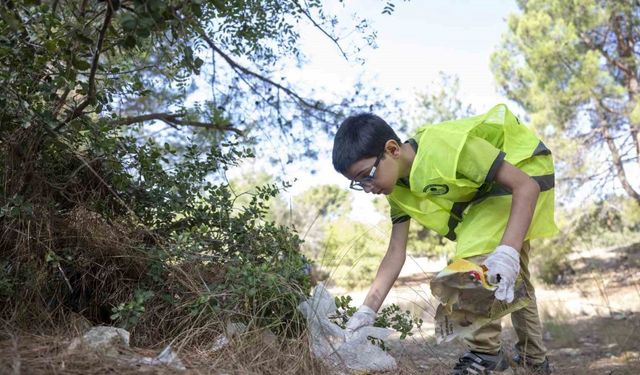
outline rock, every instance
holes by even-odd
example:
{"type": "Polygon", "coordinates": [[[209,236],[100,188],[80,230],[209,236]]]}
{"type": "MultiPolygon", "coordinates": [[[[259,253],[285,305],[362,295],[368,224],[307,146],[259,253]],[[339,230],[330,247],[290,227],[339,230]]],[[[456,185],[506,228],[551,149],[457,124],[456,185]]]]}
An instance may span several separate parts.
{"type": "Polygon", "coordinates": [[[75,338],[71,343],[67,349],[72,351],[84,347],[102,351],[108,354],[117,355],[117,346],[128,348],[130,335],[129,332],[123,329],[109,326],[98,326],[92,328],[80,338],[75,338]]]}

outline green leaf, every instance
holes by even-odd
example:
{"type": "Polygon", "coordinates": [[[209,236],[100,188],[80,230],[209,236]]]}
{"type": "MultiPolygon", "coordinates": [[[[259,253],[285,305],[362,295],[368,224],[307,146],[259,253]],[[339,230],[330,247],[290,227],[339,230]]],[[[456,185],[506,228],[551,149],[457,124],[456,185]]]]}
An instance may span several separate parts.
{"type": "Polygon", "coordinates": [[[72,62],[73,67],[81,71],[90,69],[91,68],[91,64],[86,61],[74,58],[72,62]]]}
{"type": "Polygon", "coordinates": [[[57,50],[58,45],[56,40],[47,40],[44,44],[45,47],[48,52],[53,52],[57,50]]]}
{"type": "Polygon", "coordinates": [[[136,37],[133,35],[128,35],[122,41],[122,45],[127,48],[133,48],[136,46],[137,42],[136,37]]]}
{"type": "Polygon", "coordinates": [[[76,33],[76,36],[78,40],[85,44],[92,45],[94,44],[94,40],[90,38],[85,35],[80,33],[76,33]]]}
{"type": "Polygon", "coordinates": [[[130,32],[135,30],[137,25],[137,21],[136,17],[132,14],[128,13],[126,13],[121,17],[120,22],[124,31],[130,32]]]}
{"type": "Polygon", "coordinates": [[[143,27],[136,29],[136,34],[141,38],[148,38],[150,35],[151,34],[148,28],[141,28],[143,27]]]}

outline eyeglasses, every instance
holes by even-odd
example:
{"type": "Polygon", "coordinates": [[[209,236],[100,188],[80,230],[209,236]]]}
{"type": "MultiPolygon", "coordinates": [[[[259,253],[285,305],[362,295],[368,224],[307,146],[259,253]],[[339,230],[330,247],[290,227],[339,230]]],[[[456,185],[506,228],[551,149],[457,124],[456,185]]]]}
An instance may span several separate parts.
{"type": "Polygon", "coordinates": [[[382,152],[376,159],[368,175],[357,181],[352,179],[349,187],[354,190],[360,191],[364,190],[366,184],[370,183],[374,180],[376,171],[379,163],[381,159],[385,152],[382,152]]]}

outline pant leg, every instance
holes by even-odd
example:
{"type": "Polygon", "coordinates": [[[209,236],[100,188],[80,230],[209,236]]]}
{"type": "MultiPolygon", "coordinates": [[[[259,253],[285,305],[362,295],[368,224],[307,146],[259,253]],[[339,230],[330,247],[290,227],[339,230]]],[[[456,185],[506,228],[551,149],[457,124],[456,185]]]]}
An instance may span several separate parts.
{"type": "Polygon", "coordinates": [[[472,333],[463,337],[464,344],[472,351],[490,354],[496,354],[500,351],[501,345],[500,334],[501,336],[501,321],[497,320],[485,325],[472,333]]]}
{"type": "Polygon", "coordinates": [[[520,354],[527,357],[533,363],[541,363],[545,360],[546,352],[542,337],[542,326],[539,317],[534,288],[531,282],[530,273],[528,269],[530,245],[526,240],[520,253],[520,258],[521,274],[526,290],[532,302],[523,308],[512,313],[511,316],[512,323],[518,337],[518,341],[516,347],[520,354]]]}
{"type": "MultiPolygon", "coordinates": [[[[461,338],[463,342],[471,351],[492,354],[496,354],[500,351],[501,345],[501,320],[497,320],[489,323],[467,335],[463,335],[461,338]]],[[[486,255],[482,255],[466,259],[477,264],[481,264],[486,259],[486,255]]],[[[492,300],[487,302],[488,303],[492,303],[492,300]]]]}

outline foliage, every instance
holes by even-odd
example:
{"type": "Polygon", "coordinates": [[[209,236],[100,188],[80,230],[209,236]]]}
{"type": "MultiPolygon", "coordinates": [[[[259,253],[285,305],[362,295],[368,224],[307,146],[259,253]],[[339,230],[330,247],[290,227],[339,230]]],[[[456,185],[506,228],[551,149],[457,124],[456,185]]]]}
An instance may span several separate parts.
{"type": "Polygon", "coordinates": [[[191,305],[191,316],[200,316],[204,314],[212,313],[220,315],[226,311],[232,311],[238,314],[231,317],[235,321],[259,327],[267,327],[279,334],[298,335],[304,327],[304,319],[296,312],[302,296],[306,296],[310,287],[308,274],[304,270],[305,259],[300,257],[290,257],[274,264],[260,264],[248,263],[241,266],[234,266],[227,268],[225,282],[209,285],[206,292],[202,293],[191,305]]]}
{"type": "MultiPolygon", "coordinates": [[[[140,334],[138,340],[154,340],[200,325],[210,325],[230,317],[260,326],[270,326],[277,332],[300,332],[301,326],[295,307],[309,291],[309,276],[304,270],[307,261],[299,252],[300,241],[295,234],[264,219],[268,209],[267,201],[277,195],[280,190],[274,184],[257,187],[248,202],[240,207],[235,204],[236,196],[225,183],[211,181],[210,177],[234,164],[237,159],[251,155],[229,143],[223,149],[213,148],[203,155],[190,146],[173,161],[162,156],[163,147],[149,141],[138,149],[132,143],[128,153],[105,155],[103,164],[111,167],[79,169],[76,163],[69,171],[77,170],[73,177],[56,175],[64,165],[52,170],[38,170],[37,177],[56,187],[66,182],[65,191],[41,189],[32,210],[15,210],[24,206],[24,199],[13,199],[4,206],[3,225],[11,230],[4,232],[2,237],[3,271],[1,278],[3,306],[1,312],[5,318],[16,308],[28,309],[12,318],[23,324],[38,315],[73,310],[96,323],[108,323],[112,320],[134,332],[150,332],[150,337],[140,334]],[[91,188],[95,178],[112,181],[111,190],[91,188]],[[186,328],[183,322],[196,311],[197,315],[186,328]],[[59,223],[54,227],[48,226],[53,220],[59,223]]],[[[74,154],[66,148],[52,149],[61,160],[77,161],[74,154]]],[[[116,138],[122,145],[127,138],[116,138]]]]}
{"type": "Polygon", "coordinates": [[[298,197],[296,197],[295,202],[299,205],[314,206],[314,210],[320,215],[330,219],[339,217],[340,215],[350,211],[349,192],[342,187],[335,185],[318,185],[305,191],[298,197]]]}
{"type": "Polygon", "coordinates": [[[126,303],[121,303],[117,306],[112,308],[112,314],[110,318],[118,323],[123,329],[129,329],[135,326],[145,310],[144,304],[155,294],[151,291],[138,289],[134,291],[134,298],[130,301],[126,303]]]}
{"type": "Polygon", "coordinates": [[[640,195],[629,180],[630,163],[638,163],[640,146],[638,109],[639,39],[637,23],[640,7],[636,1],[619,1],[609,2],[590,0],[568,1],[531,0],[518,2],[523,13],[509,16],[509,30],[504,36],[501,45],[492,57],[492,69],[496,79],[505,94],[531,114],[531,124],[540,131],[557,157],[559,169],[565,177],[561,181],[570,183],[566,190],[569,195],[585,184],[595,189],[603,198],[603,185],[621,187],[627,195],[640,203],[640,195]]]}
{"type": "MultiPolygon", "coordinates": [[[[224,174],[241,160],[253,158],[257,139],[251,135],[261,131],[290,140],[289,156],[313,156],[317,132],[324,133],[342,116],[341,109],[358,106],[357,99],[376,106],[365,93],[356,99],[339,100],[336,106],[299,93],[284,79],[272,78],[287,59],[302,59],[298,46],[298,23],[307,21],[337,43],[335,17],[323,11],[322,2],[255,1],[149,0],[60,1],[26,0],[0,3],[0,77],[6,88],[0,95],[0,220],[3,230],[0,236],[0,317],[10,325],[34,329],[63,321],[71,310],[96,323],[117,323],[132,329],[135,340],[153,342],[173,336],[188,341],[220,329],[219,323],[231,316],[284,333],[296,333],[301,329],[295,304],[309,292],[308,261],[299,251],[301,239],[293,232],[268,220],[269,201],[284,187],[268,181],[247,192],[232,190],[224,174]],[[195,103],[188,99],[195,82],[206,81],[211,87],[211,98],[195,103]],[[163,123],[171,130],[158,137],[152,135],[163,123]]],[[[356,28],[369,43],[375,42],[364,20],[356,28]]]]}
{"type": "MultiPolygon", "coordinates": [[[[104,128],[122,127],[126,132],[135,124],[164,123],[171,130],[164,135],[173,142],[192,137],[213,145],[230,136],[247,136],[246,142],[255,142],[268,130],[276,130],[270,137],[287,141],[289,156],[314,156],[317,150],[314,140],[319,130],[326,133],[338,122],[344,109],[377,107],[378,100],[363,92],[357,98],[328,103],[299,93],[284,79],[271,78],[287,59],[301,59],[297,24],[308,22],[337,43],[335,16],[324,12],[322,3],[317,1],[301,3],[278,0],[244,1],[181,1],[139,0],[72,2],[24,1],[7,2],[1,6],[0,75],[8,88],[0,99],[2,110],[0,120],[5,130],[34,126],[66,139],[82,131],[92,131],[96,121],[104,128]],[[194,90],[196,82],[211,85],[211,97],[202,101],[188,101],[188,94],[194,90]]],[[[373,44],[375,39],[366,20],[356,19],[358,34],[373,44]]]]}
{"type": "Polygon", "coordinates": [[[304,253],[315,262],[319,261],[322,254],[322,243],[326,235],[327,227],[334,221],[345,217],[350,211],[351,199],[349,193],[343,188],[333,185],[319,185],[314,186],[295,196],[288,203],[281,200],[277,203],[272,205],[272,213],[275,221],[283,225],[290,226],[300,233],[304,242],[302,246],[304,253]]]}

